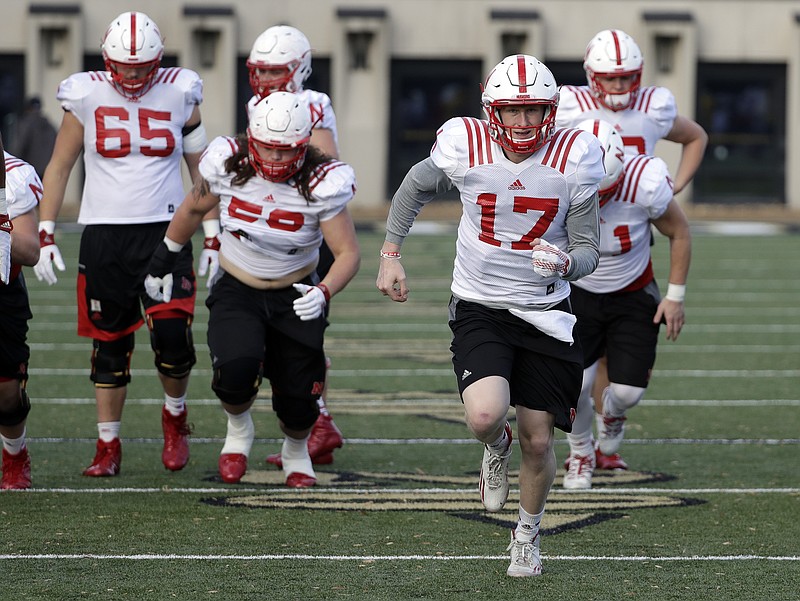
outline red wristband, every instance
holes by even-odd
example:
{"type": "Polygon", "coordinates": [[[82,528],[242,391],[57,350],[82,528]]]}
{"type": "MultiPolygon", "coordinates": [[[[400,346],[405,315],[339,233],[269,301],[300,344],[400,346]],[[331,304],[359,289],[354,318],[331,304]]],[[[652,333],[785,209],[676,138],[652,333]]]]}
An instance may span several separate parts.
{"type": "Polygon", "coordinates": [[[316,285],[323,293],[326,303],[330,303],[331,294],[329,288],[324,283],[320,283],[316,285]]]}

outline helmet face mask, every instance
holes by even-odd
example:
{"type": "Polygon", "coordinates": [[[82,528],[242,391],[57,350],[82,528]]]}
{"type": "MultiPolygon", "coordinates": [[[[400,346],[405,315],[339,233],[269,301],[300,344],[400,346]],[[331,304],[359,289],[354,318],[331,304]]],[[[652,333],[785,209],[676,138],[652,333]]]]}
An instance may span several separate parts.
{"type": "Polygon", "coordinates": [[[636,99],[641,82],[643,59],[641,51],[632,37],[620,30],[604,30],[595,35],[587,46],[583,65],[587,76],[587,81],[594,97],[605,107],[615,111],[626,109],[631,106],[636,99]],[[608,80],[615,78],[630,78],[629,84],[624,91],[619,91],[608,85],[608,80]]]}
{"type": "Polygon", "coordinates": [[[575,127],[591,133],[598,138],[604,153],[604,167],[607,175],[600,181],[598,193],[600,198],[600,206],[604,205],[610,199],[621,183],[624,175],[624,162],[625,154],[624,143],[621,136],[610,122],[597,119],[588,119],[578,123],[575,127]]]}
{"type": "Polygon", "coordinates": [[[286,92],[276,92],[258,101],[251,111],[247,132],[249,160],[258,175],[273,182],[285,182],[298,172],[304,163],[311,133],[312,125],[309,107],[306,101],[294,94],[286,92]]]}
{"type": "Polygon", "coordinates": [[[286,26],[274,26],[263,32],[254,43],[247,61],[250,85],[254,95],[261,98],[277,91],[298,92],[303,89],[303,84],[311,73],[311,48],[306,36],[294,27],[286,26]]]}
{"type": "Polygon", "coordinates": [[[529,154],[539,149],[552,137],[555,127],[555,119],[559,96],[558,90],[554,77],[547,67],[533,56],[520,54],[508,56],[493,69],[484,83],[481,101],[489,123],[489,131],[494,140],[507,151],[519,154],[529,154]],[[525,107],[538,106],[544,107],[541,123],[535,124],[508,125],[503,122],[501,108],[511,106],[519,108],[525,113],[525,107]]]}
{"type": "Polygon", "coordinates": [[[106,68],[117,91],[128,98],[135,99],[145,94],[152,86],[163,56],[163,39],[154,21],[142,12],[125,12],[111,22],[102,40],[101,49],[106,68]]]}

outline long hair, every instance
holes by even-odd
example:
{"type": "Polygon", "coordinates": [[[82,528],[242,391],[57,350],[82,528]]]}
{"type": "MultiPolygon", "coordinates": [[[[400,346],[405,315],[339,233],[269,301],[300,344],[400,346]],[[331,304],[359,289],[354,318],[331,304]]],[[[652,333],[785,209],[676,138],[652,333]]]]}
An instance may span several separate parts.
{"type": "MultiPolygon", "coordinates": [[[[299,171],[286,182],[289,185],[296,187],[303,197],[309,202],[313,202],[309,188],[311,177],[318,166],[333,160],[333,158],[309,144],[304,161],[299,171]]],[[[235,140],[238,148],[237,152],[227,159],[224,165],[227,173],[236,173],[231,184],[237,186],[242,186],[253,177],[257,175],[249,160],[248,149],[248,138],[246,134],[241,133],[236,136],[235,140]]]]}

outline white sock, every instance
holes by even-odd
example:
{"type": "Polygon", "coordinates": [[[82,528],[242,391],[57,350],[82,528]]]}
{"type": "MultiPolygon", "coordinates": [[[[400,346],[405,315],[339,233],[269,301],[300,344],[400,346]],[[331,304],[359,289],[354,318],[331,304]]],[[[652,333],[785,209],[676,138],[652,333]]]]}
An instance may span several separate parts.
{"type": "Polygon", "coordinates": [[[329,412],[328,412],[325,399],[321,396],[320,396],[317,401],[317,402],[319,409],[321,415],[328,417],[330,416],[329,412]]]}
{"type": "Polygon", "coordinates": [[[23,430],[23,434],[17,438],[9,438],[0,434],[0,439],[2,439],[2,446],[8,454],[15,455],[19,454],[25,447],[26,430],[23,430]]]}
{"type": "Polygon", "coordinates": [[[504,424],[501,435],[496,440],[491,443],[486,445],[489,450],[494,453],[499,454],[503,454],[508,449],[509,445],[509,441],[505,426],[504,424]]]}
{"type": "Polygon", "coordinates": [[[242,454],[248,457],[252,446],[255,431],[250,411],[250,409],[238,415],[234,415],[225,411],[228,419],[226,439],[221,454],[242,454]]]}
{"type": "Polygon", "coordinates": [[[307,444],[310,435],[302,439],[295,439],[288,436],[285,436],[281,452],[284,473],[288,476],[290,473],[299,472],[315,478],[316,477],[308,451],[307,444]]]}
{"type": "Polygon", "coordinates": [[[99,439],[107,443],[111,442],[119,437],[121,422],[119,421],[113,421],[111,422],[99,422],[97,425],[99,439]]]}
{"type": "Polygon", "coordinates": [[[544,508],[539,514],[531,514],[527,512],[520,506],[519,509],[519,517],[517,526],[515,530],[515,540],[518,542],[530,542],[534,540],[540,529],[540,524],[544,514],[544,508]]]}
{"type": "Polygon", "coordinates": [[[176,417],[183,413],[185,409],[185,405],[186,395],[179,397],[172,397],[165,394],[165,401],[164,405],[170,414],[176,417]]]}
{"type": "Polygon", "coordinates": [[[594,452],[592,436],[592,418],[594,411],[592,400],[590,395],[584,393],[578,398],[576,416],[572,424],[572,432],[566,435],[570,446],[570,454],[583,457],[587,457],[594,452]]]}

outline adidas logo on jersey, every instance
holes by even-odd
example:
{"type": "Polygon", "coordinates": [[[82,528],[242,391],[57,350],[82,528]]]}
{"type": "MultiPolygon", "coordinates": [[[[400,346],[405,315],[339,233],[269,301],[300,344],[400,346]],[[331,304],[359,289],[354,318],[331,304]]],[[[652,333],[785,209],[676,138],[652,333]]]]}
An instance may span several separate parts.
{"type": "Polygon", "coordinates": [[[519,179],[516,179],[513,183],[508,186],[508,190],[524,190],[526,189],[519,179]]]}
{"type": "Polygon", "coordinates": [[[263,202],[269,202],[274,203],[275,201],[275,200],[272,194],[268,194],[263,200],[265,201],[263,202]]]}

